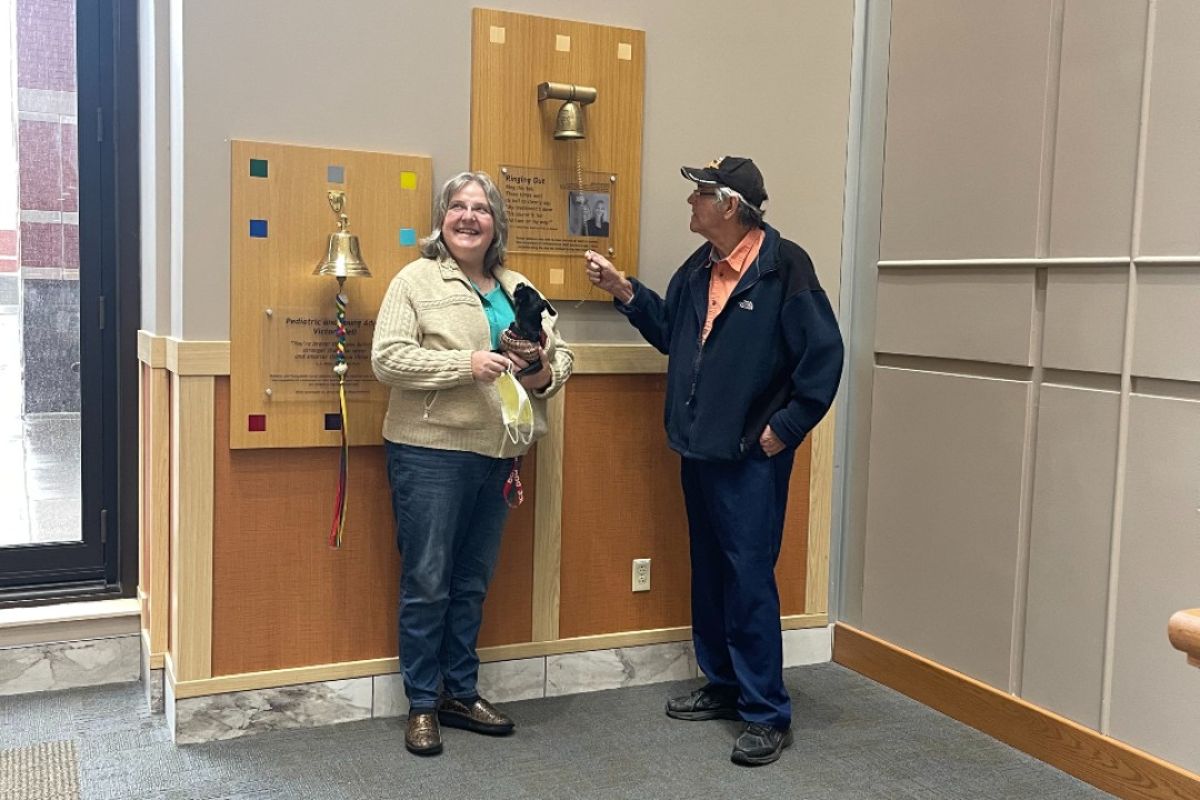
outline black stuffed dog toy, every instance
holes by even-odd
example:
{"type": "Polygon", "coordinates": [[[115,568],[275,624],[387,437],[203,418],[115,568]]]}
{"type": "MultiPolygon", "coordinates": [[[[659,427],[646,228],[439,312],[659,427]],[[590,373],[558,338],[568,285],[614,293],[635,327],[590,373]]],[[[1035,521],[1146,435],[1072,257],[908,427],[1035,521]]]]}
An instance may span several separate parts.
{"type": "Polygon", "coordinates": [[[500,336],[500,350],[510,352],[529,362],[528,366],[515,374],[519,377],[538,372],[541,368],[541,363],[538,357],[539,348],[544,344],[545,335],[542,329],[542,311],[556,317],[556,309],[531,286],[523,282],[516,286],[513,296],[515,308],[515,320],[500,336]]]}

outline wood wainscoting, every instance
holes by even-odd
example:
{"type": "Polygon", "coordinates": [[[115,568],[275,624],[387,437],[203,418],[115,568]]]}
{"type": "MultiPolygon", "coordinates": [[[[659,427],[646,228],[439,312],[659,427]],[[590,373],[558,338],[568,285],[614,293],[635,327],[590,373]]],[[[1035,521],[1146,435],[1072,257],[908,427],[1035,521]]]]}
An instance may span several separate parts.
{"type": "MultiPolygon", "coordinates": [[[[143,432],[143,506],[163,542],[144,536],[143,597],[152,607],[155,593],[169,596],[167,644],[169,682],[177,698],[396,672],[396,594],[400,569],[382,446],[354,446],[350,458],[351,488],[346,544],[340,551],[326,547],[337,472],[336,447],[236,449],[230,447],[231,391],[227,342],[188,342],[144,335],[142,418],[169,417],[168,436],[156,437],[157,421],[143,432]],[[169,475],[169,490],[157,504],[150,499],[169,475]],[[155,589],[145,576],[156,574],[163,585],[155,589]],[[154,470],[169,452],[166,470],[154,470]]],[[[548,407],[550,432],[522,463],[526,500],[509,518],[480,636],[480,657],[492,661],[681,641],[690,638],[687,532],[678,476],[679,458],[667,448],[661,420],[665,359],[646,345],[576,345],[576,375],[548,407]],[[633,594],[630,587],[632,558],[653,558],[651,592],[633,594]]],[[[812,474],[817,453],[832,453],[832,426],[824,423],[797,453],[784,544],[778,569],[783,629],[824,626],[829,497],[812,497],[814,486],[826,491],[830,483],[812,474]]]]}

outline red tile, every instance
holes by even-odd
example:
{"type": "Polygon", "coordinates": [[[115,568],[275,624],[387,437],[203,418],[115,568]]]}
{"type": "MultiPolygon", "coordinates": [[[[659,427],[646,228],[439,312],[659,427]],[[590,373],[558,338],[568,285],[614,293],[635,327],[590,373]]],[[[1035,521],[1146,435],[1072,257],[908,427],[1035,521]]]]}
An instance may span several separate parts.
{"type": "Polygon", "coordinates": [[[69,269],[79,269],[79,229],[77,224],[63,223],[63,267],[69,269]]]}
{"type": "Polygon", "coordinates": [[[18,271],[17,262],[15,258],[6,258],[0,257],[0,274],[7,273],[14,273],[18,271]]]}
{"type": "Polygon", "coordinates": [[[66,212],[77,212],[79,208],[78,203],[78,166],[77,125],[65,123],[61,127],[61,142],[62,210],[66,212]]]}
{"type": "Polygon", "coordinates": [[[57,123],[21,120],[19,124],[19,139],[18,156],[20,180],[20,208],[25,209],[60,211],[62,206],[61,150],[59,136],[61,126],[57,123]]]}
{"type": "Polygon", "coordinates": [[[0,230],[0,257],[5,256],[10,256],[15,257],[17,252],[17,232],[14,230],[0,230]]]}
{"type": "Polygon", "coordinates": [[[17,83],[18,87],[71,91],[76,91],[75,68],[75,0],[17,0],[16,7],[17,83]]]}
{"type": "Polygon", "coordinates": [[[22,265],[34,267],[58,267],[62,266],[63,240],[62,223],[34,223],[22,222],[20,226],[20,258],[22,265]]]}
{"type": "Polygon", "coordinates": [[[248,417],[248,431],[253,432],[261,432],[266,431],[266,415],[260,414],[250,414],[248,417]]]}

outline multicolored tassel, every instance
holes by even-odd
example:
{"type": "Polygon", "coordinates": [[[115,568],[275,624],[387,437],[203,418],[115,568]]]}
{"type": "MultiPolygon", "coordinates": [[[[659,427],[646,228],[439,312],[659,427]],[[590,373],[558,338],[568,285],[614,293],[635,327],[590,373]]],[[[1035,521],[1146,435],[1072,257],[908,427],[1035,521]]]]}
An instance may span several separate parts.
{"type": "Polygon", "coordinates": [[[344,286],[345,277],[338,277],[339,291],[336,297],[337,319],[337,344],[333,371],[338,376],[339,384],[341,447],[339,477],[332,523],[327,544],[332,548],[341,549],[346,516],[348,488],[348,457],[349,453],[348,432],[348,408],[346,399],[345,378],[348,368],[346,361],[346,339],[345,316],[347,297],[341,290],[344,286]]]}

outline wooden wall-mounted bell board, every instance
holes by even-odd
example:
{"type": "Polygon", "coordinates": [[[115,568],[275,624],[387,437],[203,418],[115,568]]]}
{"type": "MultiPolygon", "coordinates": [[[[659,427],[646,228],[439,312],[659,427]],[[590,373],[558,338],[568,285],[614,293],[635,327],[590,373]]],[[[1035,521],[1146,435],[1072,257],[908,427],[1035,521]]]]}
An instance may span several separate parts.
{"type": "Polygon", "coordinates": [[[608,255],[616,267],[631,276],[637,275],[643,121],[645,36],[644,31],[485,9],[473,9],[471,167],[491,174],[504,197],[509,216],[508,265],[528,276],[551,299],[607,299],[587,281],[582,254],[589,248],[608,255]],[[563,100],[538,100],[537,86],[546,81],[596,88],[596,101],[583,106],[585,139],[557,141],[553,136],[563,100]]]}
{"type": "Polygon", "coordinates": [[[345,191],[349,231],[358,237],[361,255],[372,276],[346,279],[348,433],[350,444],[379,444],[389,390],[374,379],[370,362],[370,344],[377,312],[392,278],[404,265],[419,257],[417,239],[430,229],[432,161],[426,157],[243,141],[231,142],[230,363],[230,448],[340,446],[339,396],[335,373],[337,278],[312,274],[325,255],[338,222],[327,197],[328,190],[345,191]]]}

